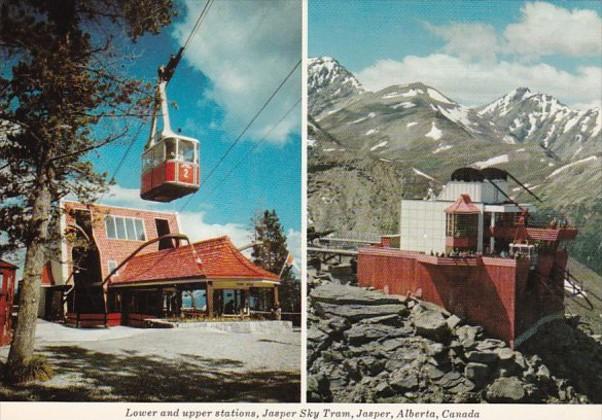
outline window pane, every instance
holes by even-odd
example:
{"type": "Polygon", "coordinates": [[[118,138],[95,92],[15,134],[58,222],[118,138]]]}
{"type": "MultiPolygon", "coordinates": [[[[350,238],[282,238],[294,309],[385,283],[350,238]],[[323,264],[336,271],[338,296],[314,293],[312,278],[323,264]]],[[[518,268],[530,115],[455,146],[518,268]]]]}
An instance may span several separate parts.
{"type": "Polygon", "coordinates": [[[125,221],[126,221],[127,239],[132,240],[136,240],[136,234],[133,219],[129,218],[126,218],[125,221]]]}
{"type": "Polygon", "coordinates": [[[194,143],[188,141],[180,140],[179,145],[180,149],[179,154],[180,152],[180,157],[179,155],[180,160],[187,162],[194,162],[194,143]]]}
{"type": "Polygon", "coordinates": [[[152,168],[152,152],[150,151],[148,151],[143,154],[143,171],[145,172],[148,170],[152,168]]]}
{"type": "Polygon", "coordinates": [[[142,241],[146,240],[143,223],[144,222],[140,219],[134,219],[136,231],[136,236],[137,240],[141,240],[142,241]]]}
{"type": "Polygon", "coordinates": [[[153,167],[155,167],[160,164],[164,161],[163,154],[163,144],[159,144],[155,146],[154,146],[152,150],[153,158],[153,167]]]}
{"type": "Polygon", "coordinates": [[[0,272],[0,291],[4,290],[3,289],[3,282],[4,284],[3,277],[3,273],[0,272]]]}
{"type": "Polygon", "coordinates": [[[107,237],[111,239],[115,239],[116,238],[116,234],[114,218],[111,216],[106,216],[105,219],[107,237]]]}
{"type": "Polygon", "coordinates": [[[120,239],[127,239],[124,219],[121,217],[115,217],[115,221],[117,233],[117,237],[120,239]]]}
{"type": "Polygon", "coordinates": [[[176,140],[173,138],[169,138],[165,140],[166,159],[176,159],[176,140]]]}

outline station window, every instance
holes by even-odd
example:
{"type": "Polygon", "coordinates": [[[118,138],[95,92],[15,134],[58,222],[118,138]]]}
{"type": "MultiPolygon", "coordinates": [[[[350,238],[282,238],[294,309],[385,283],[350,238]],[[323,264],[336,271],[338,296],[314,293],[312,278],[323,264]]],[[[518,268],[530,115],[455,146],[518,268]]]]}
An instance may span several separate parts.
{"type": "Polygon", "coordinates": [[[109,274],[113,272],[113,271],[117,266],[117,262],[114,260],[108,260],[107,264],[108,266],[108,272],[109,274]]]}
{"type": "Polygon", "coordinates": [[[116,239],[140,241],[146,240],[146,237],[144,229],[144,225],[142,219],[108,215],[105,218],[106,235],[110,239],[116,239]]]}

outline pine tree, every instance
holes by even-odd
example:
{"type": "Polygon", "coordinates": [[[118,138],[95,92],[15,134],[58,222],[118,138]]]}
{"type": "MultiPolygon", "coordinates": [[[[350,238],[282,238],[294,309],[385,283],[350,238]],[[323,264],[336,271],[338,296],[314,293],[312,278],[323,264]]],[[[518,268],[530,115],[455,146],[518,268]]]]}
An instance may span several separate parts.
{"type": "Polygon", "coordinates": [[[287,239],[275,210],[265,210],[262,214],[256,217],[252,220],[254,228],[253,241],[258,243],[253,247],[252,256],[253,262],[270,272],[281,275],[280,294],[280,301],[284,312],[300,312],[300,298],[301,292],[300,283],[290,268],[286,268],[282,271],[289,252],[287,245],[287,239]]]}
{"type": "Polygon", "coordinates": [[[41,273],[51,244],[56,243],[60,233],[56,227],[60,211],[58,204],[61,198],[71,193],[83,201],[90,201],[107,188],[106,174],[97,174],[86,157],[97,148],[130,135],[131,117],[148,115],[153,95],[149,86],[117,72],[124,56],[114,46],[115,42],[135,41],[146,33],[158,33],[163,26],[169,24],[174,14],[172,0],[4,0],[0,6],[0,167],[0,229],[9,239],[0,252],[17,248],[26,248],[24,271],[20,289],[18,320],[7,363],[8,379],[14,382],[25,379],[16,372],[26,372],[33,355],[41,273]]]}

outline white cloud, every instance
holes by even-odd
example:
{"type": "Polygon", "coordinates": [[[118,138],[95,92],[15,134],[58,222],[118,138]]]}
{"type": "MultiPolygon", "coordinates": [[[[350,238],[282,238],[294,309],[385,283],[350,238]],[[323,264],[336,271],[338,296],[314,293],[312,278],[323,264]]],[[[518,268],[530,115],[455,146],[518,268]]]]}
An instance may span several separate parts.
{"type": "MultiPolygon", "coordinates": [[[[202,71],[212,82],[208,96],[225,110],[223,128],[233,135],[238,134],[301,57],[301,3],[296,0],[270,1],[250,0],[246,1],[219,1],[214,3],[196,36],[193,37],[185,53],[185,60],[194,67],[202,71]]],[[[269,129],[301,96],[300,73],[299,68],[248,132],[249,138],[260,139],[269,129]]],[[[173,35],[182,44],[189,34],[205,2],[186,0],[187,13],[185,21],[176,27],[173,35]]],[[[299,130],[299,114],[292,114],[268,136],[267,140],[276,143],[284,143],[291,132],[299,130]]]]}
{"type": "Polygon", "coordinates": [[[287,233],[287,244],[289,252],[292,254],[294,259],[293,264],[294,268],[299,272],[301,271],[302,256],[301,251],[301,232],[290,228],[287,233]]]}
{"type": "Polygon", "coordinates": [[[521,10],[522,14],[520,22],[507,25],[504,34],[508,50],[521,55],[536,57],[555,54],[560,54],[570,56],[599,56],[602,52],[602,20],[594,10],[576,9],[570,10],[544,2],[525,3],[521,10]]]}
{"type": "MultiPolygon", "coordinates": [[[[135,188],[125,188],[117,184],[116,185],[112,185],[106,193],[99,198],[99,203],[102,204],[142,209],[146,209],[165,210],[158,203],[144,200],[140,198],[140,190],[135,188]]],[[[76,198],[70,197],[66,198],[72,200],[77,200],[76,198]]]]}
{"type": "Polygon", "coordinates": [[[427,23],[426,26],[430,31],[444,39],[447,42],[443,49],[444,52],[466,59],[477,59],[494,60],[498,47],[498,41],[495,28],[488,24],[476,23],[455,23],[443,26],[436,26],[427,23]]]}
{"type": "Polygon", "coordinates": [[[235,223],[220,224],[216,223],[209,223],[205,221],[206,216],[206,212],[201,211],[199,212],[184,212],[180,214],[181,231],[185,234],[194,242],[201,240],[227,235],[237,247],[241,247],[251,242],[249,227],[244,225],[235,223]]]}
{"type": "Polygon", "coordinates": [[[473,62],[445,54],[434,54],[423,57],[407,56],[401,61],[390,60],[381,60],[358,73],[358,79],[367,89],[376,90],[395,84],[402,84],[421,81],[437,88],[453,99],[466,105],[480,105],[485,104],[520,86],[525,86],[533,90],[553,95],[567,105],[590,103],[599,100],[602,89],[602,68],[592,66],[580,67],[573,73],[558,69],[550,65],[543,63],[528,65],[524,63],[506,61],[486,62],[473,62]]]}

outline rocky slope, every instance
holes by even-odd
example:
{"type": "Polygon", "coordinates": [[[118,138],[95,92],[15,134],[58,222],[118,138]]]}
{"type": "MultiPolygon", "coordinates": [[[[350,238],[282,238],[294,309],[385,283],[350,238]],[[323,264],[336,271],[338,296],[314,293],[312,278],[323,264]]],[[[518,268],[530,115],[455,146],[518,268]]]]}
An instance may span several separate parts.
{"type": "Polygon", "coordinates": [[[326,283],[310,292],[308,321],[308,402],[418,402],[422,403],[461,402],[501,402],[598,403],[602,401],[602,349],[599,336],[589,336],[568,322],[560,321],[542,330],[518,351],[508,348],[502,341],[487,337],[481,327],[466,324],[459,318],[434,305],[410,298],[389,296],[355,287],[326,283]]]}
{"type": "MultiPolygon", "coordinates": [[[[509,171],[543,198],[542,208],[548,213],[560,212],[579,222],[580,234],[571,251],[583,262],[602,274],[602,223],[597,196],[602,196],[602,116],[599,109],[580,111],[570,109],[549,95],[534,93],[525,88],[520,88],[483,107],[469,108],[454,101],[436,88],[419,83],[391,86],[376,92],[366,91],[347,69],[331,58],[312,59],[309,68],[309,103],[308,198],[310,222],[317,230],[336,229],[339,234],[368,232],[373,234],[397,232],[400,197],[423,198],[430,187],[437,192],[454,169],[464,166],[483,167],[496,166],[509,171]]],[[[512,194],[516,200],[533,201],[517,186],[513,186],[512,194]]]]}

